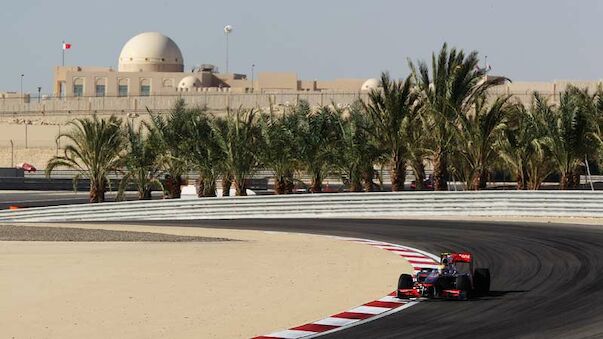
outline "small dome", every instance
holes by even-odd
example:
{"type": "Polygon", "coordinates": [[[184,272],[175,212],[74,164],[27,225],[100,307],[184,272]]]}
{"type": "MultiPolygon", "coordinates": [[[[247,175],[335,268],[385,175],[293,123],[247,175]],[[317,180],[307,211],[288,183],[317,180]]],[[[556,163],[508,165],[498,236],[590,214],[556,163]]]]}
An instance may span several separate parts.
{"type": "Polygon", "coordinates": [[[367,80],[362,84],[361,89],[363,91],[368,91],[372,90],[377,89],[380,87],[380,82],[379,80],[375,78],[372,78],[367,80]]]}
{"type": "Polygon", "coordinates": [[[130,39],[123,47],[120,54],[118,72],[183,72],[184,68],[184,64],[182,54],[176,43],[168,37],[160,33],[154,32],[146,32],[137,35],[130,39]]]}
{"type": "Polygon", "coordinates": [[[196,76],[190,75],[185,77],[179,82],[178,86],[178,90],[183,91],[187,91],[202,87],[202,82],[196,76]]]}

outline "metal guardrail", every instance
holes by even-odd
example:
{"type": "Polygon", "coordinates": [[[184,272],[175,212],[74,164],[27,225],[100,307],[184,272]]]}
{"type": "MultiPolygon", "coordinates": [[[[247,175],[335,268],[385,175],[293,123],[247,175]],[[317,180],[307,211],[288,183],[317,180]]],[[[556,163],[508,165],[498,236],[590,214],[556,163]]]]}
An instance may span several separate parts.
{"type": "Polygon", "coordinates": [[[480,192],[449,192],[353,193],[236,197],[184,200],[138,201],[96,204],[59,206],[0,211],[0,222],[90,221],[167,220],[211,219],[278,218],[356,217],[437,216],[557,216],[582,217],[603,217],[603,192],[569,191],[482,191],[480,192]]]}

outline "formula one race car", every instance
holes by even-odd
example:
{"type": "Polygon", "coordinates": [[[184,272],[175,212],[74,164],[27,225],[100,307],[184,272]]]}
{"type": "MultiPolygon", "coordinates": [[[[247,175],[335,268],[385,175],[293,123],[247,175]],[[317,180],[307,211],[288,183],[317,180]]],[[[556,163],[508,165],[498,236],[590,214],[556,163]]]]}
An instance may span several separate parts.
{"type": "Polygon", "coordinates": [[[471,253],[463,252],[465,253],[442,253],[440,256],[440,264],[438,268],[421,268],[414,278],[409,274],[401,274],[398,281],[397,298],[417,298],[421,297],[430,298],[440,298],[462,300],[466,300],[471,297],[488,295],[490,287],[490,273],[488,268],[473,268],[473,258],[471,253]]]}

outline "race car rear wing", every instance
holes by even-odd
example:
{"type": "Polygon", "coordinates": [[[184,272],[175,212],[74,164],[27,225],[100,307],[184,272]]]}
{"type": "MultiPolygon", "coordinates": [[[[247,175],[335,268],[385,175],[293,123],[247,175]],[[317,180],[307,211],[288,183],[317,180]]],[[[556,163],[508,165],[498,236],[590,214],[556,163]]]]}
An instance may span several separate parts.
{"type": "Polygon", "coordinates": [[[472,261],[472,254],[468,252],[463,252],[459,253],[442,253],[441,255],[441,259],[446,258],[444,257],[449,257],[451,258],[453,262],[460,262],[471,263],[472,261]]]}

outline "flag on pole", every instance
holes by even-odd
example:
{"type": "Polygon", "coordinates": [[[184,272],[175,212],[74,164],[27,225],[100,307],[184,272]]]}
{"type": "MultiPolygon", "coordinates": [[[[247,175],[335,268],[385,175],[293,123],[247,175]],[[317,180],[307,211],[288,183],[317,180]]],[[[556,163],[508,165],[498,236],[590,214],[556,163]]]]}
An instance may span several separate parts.
{"type": "Polygon", "coordinates": [[[62,49],[65,50],[69,49],[71,48],[71,44],[69,43],[67,43],[63,42],[62,49]]]}

